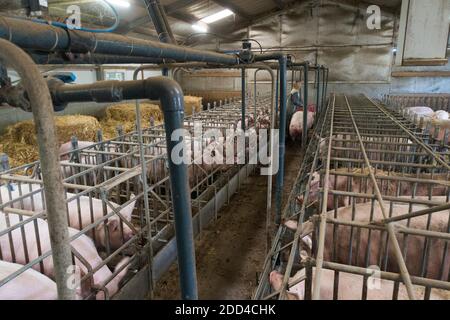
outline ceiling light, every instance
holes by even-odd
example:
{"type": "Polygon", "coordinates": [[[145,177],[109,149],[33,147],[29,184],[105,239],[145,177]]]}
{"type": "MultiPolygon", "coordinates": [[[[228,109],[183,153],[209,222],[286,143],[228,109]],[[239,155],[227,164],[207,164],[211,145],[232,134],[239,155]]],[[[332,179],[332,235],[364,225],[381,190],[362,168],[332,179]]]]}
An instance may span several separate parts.
{"type": "Polygon", "coordinates": [[[122,7],[126,8],[130,7],[130,2],[129,4],[128,0],[106,0],[108,3],[122,7]]]}
{"type": "Polygon", "coordinates": [[[203,33],[206,33],[208,31],[208,27],[205,23],[199,22],[197,23],[192,25],[192,27],[195,31],[203,33]]]}
{"type": "Polygon", "coordinates": [[[213,23],[217,21],[232,15],[234,14],[233,11],[229,10],[230,9],[226,9],[206,17],[200,20],[201,21],[208,24],[213,23]]]}

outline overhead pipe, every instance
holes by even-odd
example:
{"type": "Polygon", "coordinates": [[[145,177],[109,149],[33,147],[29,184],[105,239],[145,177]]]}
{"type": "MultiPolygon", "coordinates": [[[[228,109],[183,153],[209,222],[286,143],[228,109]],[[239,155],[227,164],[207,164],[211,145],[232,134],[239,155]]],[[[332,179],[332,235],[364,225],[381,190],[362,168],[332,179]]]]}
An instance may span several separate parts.
{"type": "Polygon", "coordinates": [[[0,17],[0,38],[6,39],[25,49],[49,52],[93,53],[125,56],[159,58],[172,59],[176,61],[195,61],[229,65],[238,64],[239,60],[236,56],[185,47],[148,40],[136,39],[121,35],[110,33],[96,33],[65,29],[45,24],[36,23],[28,20],[0,17]]]}
{"type": "Polygon", "coordinates": [[[132,56],[124,56],[101,54],[81,54],[75,57],[71,58],[56,54],[41,53],[31,52],[30,55],[36,64],[44,65],[45,64],[53,64],[57,65],[62,64],[140,64],[144,63],[153,64],[157,64],[164,63],[164,60],[160,58],[138,57],[132,56]]]}
{"type": "Polygon", "coordinates": [[[172,141],[171,136],[174,131],[183,128],[184,114],[184,101],[182,89],[175,81],[166,77],[155,77],[144,80],[124,81],[103,81],[85,85],[61,85],[52,89],[52,97],[55,104],[62,105],[72,102],[119,102],[123,100],[134,100],[139,99],[160,100],[164,118],[169,164],[169,168],[173,208],[175,219],[175,228],[178,253],[178,261],[180,277],[180,283],[182,299],[193,300],[198,298],[197,289],[194,240],[193,235],[192,217],[187,164],[175,164],[171,157],[172,151],[178,143],[183,141],[172,141]]]}
{"type": "Polygon", "coordinates": [[[72,264],[72,259],[68,228],[67,211],[65,195],[59,162],[59,152],[53,113],[53,103],[47,85],[36,65],[24,51],[8,41],[0,39],[0,62],[14,69],[20,76],[31,105],[36,128],[44,189],[46,209],[55,278],[57,286],[58,298],[62,300],[75,300],[75,289],[67,285],[72,275],[69,271],[72,264]]]}
{"type": "Polygon", "coordinates": [[[157,0],[144,0],[147,7],[147,10],[150,16],[156,31],[158,35],[159,40],[164,43],[176,44],[176,41],[174,37],[169,24],[165,15],[164,9],[161,6],[160,2],[157,0]]]}
{"type": "MultiPolygon", "coordinates": [[[[173,34],[170,26],[165,15],[165,12],[160,3],[159,0],[144,0],[148,11],[154,26],[159,38],[160,42],[170,44],[177,44],[173,34]]],[[[167,68],[163,68],[162,71],[163,76],[168,76],[169,72],[167,68]]]]}
{"type": "Polygon", "coordinates": [[[285,152],[286,126],[287,114],[286,116],[287,92],[287,54],[274,52],[273,53],[255,55],[254,61],[259,61],[278,60],[280,71],[280,124],[279,131],[280,129],[279,142],[279,170],[277,175],[276,194],[275,201],[276,205],[275,224],[281,224],[282,198],[284,182],[285,152]]]}

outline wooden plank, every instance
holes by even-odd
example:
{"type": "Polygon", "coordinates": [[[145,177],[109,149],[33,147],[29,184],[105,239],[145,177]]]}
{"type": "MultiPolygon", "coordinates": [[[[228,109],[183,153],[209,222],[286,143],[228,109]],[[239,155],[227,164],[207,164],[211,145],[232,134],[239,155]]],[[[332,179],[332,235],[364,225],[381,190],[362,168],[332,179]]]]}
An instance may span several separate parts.
{"type": "Polygon", "coordinates": [[[447,64],[448,63],[448,59],[404,59],[403,61],[403,65],[406,66],[443,66],[447,64]]]}
{"type": "Polygon", "coordinates": [[[433,78],[434,77],[450,77],[450,71],[393,71],[392,73],[392,77],[429,77],[433,78]]]}

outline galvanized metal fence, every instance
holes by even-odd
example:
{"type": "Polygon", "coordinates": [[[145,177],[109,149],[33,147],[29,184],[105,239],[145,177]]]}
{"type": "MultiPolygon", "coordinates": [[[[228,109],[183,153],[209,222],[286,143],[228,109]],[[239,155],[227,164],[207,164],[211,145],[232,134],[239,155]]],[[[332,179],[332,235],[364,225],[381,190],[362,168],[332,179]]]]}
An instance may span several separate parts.
{"type": "Polygon", "coordinates": [[[272,247],[266,259],[259,283],[254,295],[256,299],[449,299],[450,281],[449,241],[450,237],[450,166],[448,149],[441,144],[437,145],[427,132],[401,114],[399,109],[391,109],[364,96],[332,95],[327,108],[320,115],[296,182],[284,211],[283,221],[275,236],[272,247]]]}
{"type": "Polygon", "coordinates": [[[419,106],[427,106],[431,108],[436,111],[439,110],[444,110],[450,112],[450,94],[389,94],[383,96],[383,103],[396,106],[402,108],[414,107],[419,106]]]}
{"type": "MultiPolygon", "coordinates": [[[[80,299],[142,298],[153,292],[154,284],[177,257],[173,244],[174,230],[165,133],[163,125],[156,126],[152,125],[142,130],[143,144],[139,143],[138,131],[126,134],[119,128],[117,138],[102,142],[102,133],[98,132],[98,141],[88,146],[73,139],[73,150],[61,156],[66,160],[61,162],[61,171],[63,176],[67,202],[73,260],[74,265],[79,269],[81,284],[77,292],[80,299]],[[140,152],[144,154],[147,179],[143,182],[140,152]],[[144,190],[148,190],[148,207],[144,201],[144,190]]],[[[51,252],[49,244],[42,179],[39,162],[12,169],[8,168],[7,159],[3,157],[2,165],[4,169],[0,174],[1,191],[0,200],[0,259],[24,266],[0,280],[0,290],[29,269],[32,268],[52,278],[53,274],[51,252]]],[[[213,210],[215,218],[223,202],[217,202],[218,195],[231,180],[244,178],[257,166],[222,164],[206,165],[194,162],[189,168],[193,215],[197,217],[195,229],[197,234],[210,220],[200,214],[214,202],[213,210]]],[[[185,118],[185,130],[194,135],[195,124],[201,123],[204,129],[218,129],[226,137],[225,130],[236,128],[241,118],[240,101],[230,100],[217,106],[185,118]]],[[[270,127],[270,114],[272,102],[270,97],[260,96],[257,101],[257,112],[261,117],[254,121],[248,117],[250,127],[270,127]],[[269,123],[262,119],[269,119],[269,123]]],[[[227,201],[236,189],[227,188],[227,201]]],[[[202,138],[201,142],[204,146],[209,142],[202,138]]]]}

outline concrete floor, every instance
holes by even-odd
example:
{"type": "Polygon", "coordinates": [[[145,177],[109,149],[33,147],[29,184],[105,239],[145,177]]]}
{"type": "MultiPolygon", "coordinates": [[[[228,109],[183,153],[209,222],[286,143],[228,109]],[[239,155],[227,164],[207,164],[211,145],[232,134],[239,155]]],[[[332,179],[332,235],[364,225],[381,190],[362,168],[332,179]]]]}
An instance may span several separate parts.
{"type": "MultiPolygon", "coordinates": [[[[261,271],[266,255],[266,209],[267,177],[259,175],[259,170],[241,186],[241,191],[232,197],[230,204],[222,208],[217,221],[206,229],[196,241],[196,257],[199,299],[215,300],[250,299],[256,287],[258,276],[261,271]]],[[[302,157],[299,146],[289,142],[287,146],[286,169],[283,203],[285,203],[300,168],[302,157]]],[[[177,264],[175,263],[157,285],[155,292],[155,299],[180,299],[177,264]]]]}

